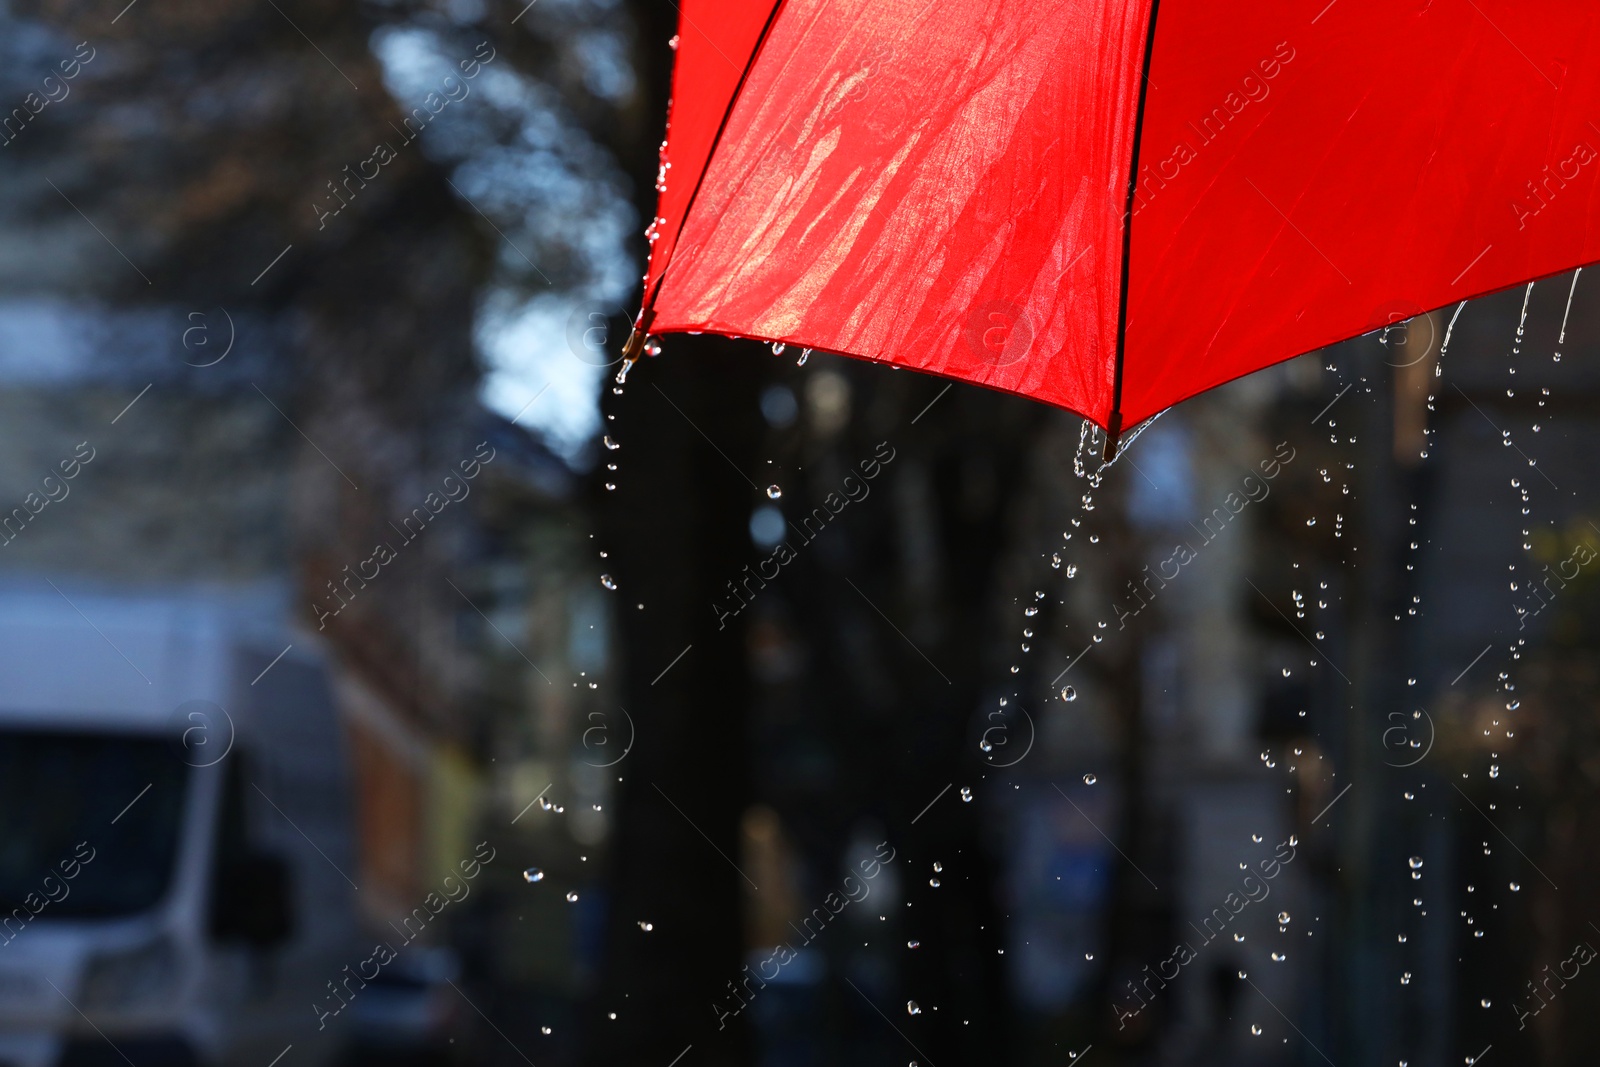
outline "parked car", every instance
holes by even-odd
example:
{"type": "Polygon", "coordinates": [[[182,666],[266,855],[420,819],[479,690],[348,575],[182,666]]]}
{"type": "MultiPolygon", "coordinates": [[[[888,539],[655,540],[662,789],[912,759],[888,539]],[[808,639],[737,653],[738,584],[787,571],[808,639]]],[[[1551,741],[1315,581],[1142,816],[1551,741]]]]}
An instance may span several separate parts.
{"type": "Polygon", "coordinates": [[[196,594],[150,595],[87,590],[58,585],[0,590],[0,1064],[10,1067],[249,1065],[265,1067],[292,1046],[291,1067],[321,1064],[341,1053],[350,1014],[318,1015],[358,948],[353,833],[345,757],[326,666],[310,642],[263,625],[248,599],[196,594]]]}

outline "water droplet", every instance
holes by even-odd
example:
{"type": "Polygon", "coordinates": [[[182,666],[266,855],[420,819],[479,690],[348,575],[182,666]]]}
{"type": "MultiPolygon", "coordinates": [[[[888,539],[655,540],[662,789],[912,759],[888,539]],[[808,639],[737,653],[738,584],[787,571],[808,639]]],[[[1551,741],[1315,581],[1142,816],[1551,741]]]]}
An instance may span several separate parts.
{"type": "Polygon", "coordinates": [[[991,752],[993,748],[992,744],[986,740],[980,740],[979,746],[980,750],[986,753],[991,752]]]}
{"type": "Polygon", "coordinates": [[[1251,1024],[1251,1031],[1253,1035],[1260,1036],[1263,1032],[1262,1028],[1256,1024],[1251,1024]]]}
{"type": "Polygon", "coordinates": [[[1271,957],[1274,962],[1284,962],[1287,958],[1286,954],[1282,954],[1275,951],[1271,953],[1271,957]]]}
{"type": "Polygon", "coordinates": [[[541,869],[534,867],[529,867],[523,873],[524,881],[530,884],[541,881],[544,877],[544,873],[541,869]]]}
{"type": "Polygon", "coordinates": [[[921,1009],[915,1000],[908,1000],[906,1006],[908,1014],[916,1015],[921,1013],[921,1009]]]}
{"type": "Polygon", "coordinates": [[[620,444],[613,440],[608,434],[603,437],[603,443],[606,449],[611,450],[616,450],[620,448],[620,444]]]}
{"type": "Polygon", "coordinates": [[[814,349],[808,348],[803,348],[797,360],[797,366],[804,366],[814,349]]]}
{"type": "Polygon", "coordinates": [[[773,355],[777,356],[782,355],[786,349],[786,345],[781,342],[772,342],[771,347],[773,355]]]}
{"type": "Polygon", "coordinates": [[[1085,952],[1085,960],[1092,961],[1094,958],[1094,954],[1091,952],[1085,952]]]}
{"type": "Polygon", "coordinates": [[[1491,1006],[1491,1000],[1488,998],[1484,998],[1480,1000],[1480,1006],[1486,1009],[1491,1006]]]}
{"type": "Polygon", "coordinates": [[[1404,972],[1400,979],[1400,984],[1405,985],[1409,985],[1411,980],[1411,976],[1410,972],[1404,972]]]}
{"type": "Polygon", "coordinates": [[[1493,779],[1497,779],[1499,775],[1499,768],[1497,764],[1492,764],[1488,772],[1489,777],[1493,779]]]}
{"type": "Polygon", "coordinates": [[[1286,678],[1291,676],[1291,669],[1286,667],[1281,670],[1282,677],[1286,678]]]}
{"type": "Polygon", "coordinates": [[[962,787],[960,791],[960,795],[963,802],[972,802],[973,796],[970,787],[962,787]]]}
{"type": "Polygon", "coordinates": [[[647,339],[644,345],[643,350],[646,356],[655,357],[661,353],[662,349],[662,345],[659,337],[652,336],[647,339]]]}
{"type": "Polygon", "coordinates": [[[940,886],[940,880],[936,878],[930,878],[929,883],[930,887],[936,888],[940,886]]]}
{"type": "Polygon", "coordinates": [[[637,924],[642,931],[647,932],[653,932],[653,924],[649,922],[640,920],[637,924]]]}
{"type": "Polygon", "coordinates": [[[915,939],[907,941],[907,949],[916,949],[920,947],[920,941],[915,939]]]}
{"type": "Polygon", "coordinates": [[[607,590],[615,591],[618,587],[616,581],[608,574],[602,574],[600,578],[601,583],[607,590]]]}
{"type": "Polygon", "coordinates": [[[1288,925],[1291,921],[1291,915],[1286,911],[1281,911],[1278,915],[1278,922],[1282,925],[1288,925]]]}
{"type": "Polygon", "coordinates": [[[1408,861],[1409,867],[1413,870],[1418,870],[1423,867],[1424,863],[1423,859],[1418,856],[1413,856],[1408,861]]]}
{"type": "Polygon", "coordinates": [[[935,873],[941,873],[943,868],[942,867],[942,863],[938,862],[933,862],[932,868],[935,873]]]}
{"type": "Polygon", "coordinates": [[[541,1026],[541,1033],[544,1035],[550,1035],[552,1032],[552,1028],[548,1026],[541,1026]]]}
{"type": "Polygon", "coordinates": [[[1516,882],[1510,882],[1509,887],[1510,891],[1515,892],[1520,892],[1520,884],[1516,882]]]}
{"type": "Polygon", "coordinates": [[[1066,575],[1069,579],[1074,578],[1078,572],[1078,568],[1076,564],[1068,564],[1065,571],[1066,575]]]}
{"type": "Polygon", "coordinates": [[[768,486],[766,493],[769,499],[775,500],[781,498],[782,494],[781,488],[776,483],[768,486]]]}
{"type": "Polygon", "coordinates": [[[1030,617],[1035,617],[1038,613],[1038,607],[1030,605],[1024,611],[1025,616],[1030,617]]]}
{"type": "Polygon", "coordinates": [[[1062,688],[1060,692],[1061,699],[1065,702],[1074,702],[1077,698],[1077,693],[1074,687],[1069,685],[1062,688]]]}
{"type": "Polygon", "coordinates": [[[1094,773],[1090,772],[1083,775],[1083,780],[1086,785],[1091,785],[1096,784],[1097,778],[1094,773]]]}

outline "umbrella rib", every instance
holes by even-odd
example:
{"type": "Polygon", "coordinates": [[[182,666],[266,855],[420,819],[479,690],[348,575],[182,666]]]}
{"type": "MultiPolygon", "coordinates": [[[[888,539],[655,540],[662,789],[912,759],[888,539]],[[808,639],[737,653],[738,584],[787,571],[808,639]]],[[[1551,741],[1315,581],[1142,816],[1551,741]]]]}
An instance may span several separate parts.
{"type": "MultiPolygon", "coordinates": [[[[747,80],[766,43],[777,17],[784,5],[784,0],[776,0],[731,96],[691,195],[686,203],[673,242],[675,251],[678,236],[683,232],[736,105],[741,96],[747,80]]],[[[665,275],[674,261],[675,257],[665,264],[652,290],[643,296],[640,328],[647,331],[649,322],[645,316],[649,313],[664,281],[665,275]]]]}
{"type": "Polygon", "coordinates": [[[1139,161],[1143,126],[1156,30],[1159,0],[1151,0],[1145,45],[1141,63],[1141,73],[1135,118],[1123,223],[1122,259],[1120,269],[1119,301],[1116,346],[1114,357],[1112,406],[1106,429],[1105,457],[1108,462],[1114,458],[1122,427],[1121,409],[1124,371],[1132,228],[1139,173],[1139,161]]]}

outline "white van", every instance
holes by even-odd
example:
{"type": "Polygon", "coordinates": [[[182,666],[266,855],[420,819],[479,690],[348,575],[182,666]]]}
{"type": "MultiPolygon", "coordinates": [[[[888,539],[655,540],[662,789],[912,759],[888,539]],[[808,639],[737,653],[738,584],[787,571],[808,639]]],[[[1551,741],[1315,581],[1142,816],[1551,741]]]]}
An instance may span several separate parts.
{"type": "Polygon", "coordinates": [[[25,1067],[232,1065],[295,1067],[324,1063],[342,1052],[335,1024],[319,1031],[315,1009],[347,963],[360,959],[354,899],[356,871],[345,756],[326,670],[308,640],[261,621],[274,613],[248,598],[194,594],[150,595],[98,591],[58,581],[0,588],[0,1066],[25,1067]]]}

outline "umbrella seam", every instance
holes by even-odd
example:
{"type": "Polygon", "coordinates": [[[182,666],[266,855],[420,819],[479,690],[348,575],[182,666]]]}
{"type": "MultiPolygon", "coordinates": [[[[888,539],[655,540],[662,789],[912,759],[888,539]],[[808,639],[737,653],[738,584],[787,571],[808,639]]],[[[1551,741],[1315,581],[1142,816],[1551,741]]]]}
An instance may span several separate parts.
{"type": "Polygon", "coordinates": [[[1122,427],[1121,407],[1125,358],[1127,310],[1129,285],[1133,214],[1139,174],[1139,162],[1143,123],[1149,85],[1149,76],[1155,42],[1159,0],[1152,0],[1141,67],[1123,225],[1123,251],[1121,267],[1117,336],[1114,357],[1112,406],[1107,421],[1106,453],[1108,458],[1113,455],[1122,427]]]}
{"type": "Polygon", "coordinates": [[[786,0],[776,0],[747,63],[733,92],[706,157],[705,163],[687,202],[673,244],[673,257],[663,266],[651,292],[644,294],[639,320],[642,329],[648,329],[649,321],[647,317],[652,315],[654,301],[659,294],[667,274],[676,259],[677,246],[686,228],[695,202],[712,165],[733,111],[741,97],[749,76],[759,58],[777,18],[786,0]]]}

